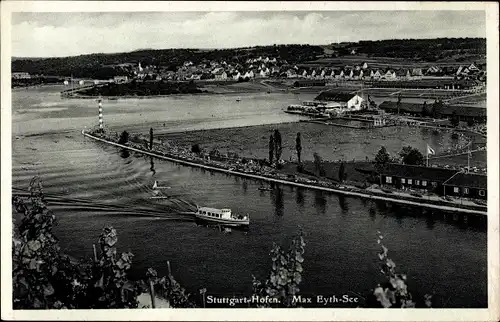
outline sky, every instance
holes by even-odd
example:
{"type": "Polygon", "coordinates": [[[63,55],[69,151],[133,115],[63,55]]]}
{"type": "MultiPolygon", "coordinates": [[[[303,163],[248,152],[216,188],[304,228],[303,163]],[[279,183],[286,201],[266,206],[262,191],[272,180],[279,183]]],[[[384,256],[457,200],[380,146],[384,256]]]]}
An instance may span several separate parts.
{"type": "Polygon", "coordinates": [[[304,11],[213,12],[110,12],[104,13],[90,12],[66,13],[16,12],[12,13],[12,57],[59,57],[95,53],[109,53],[124,52],[142,49],[196,48],[228,48],[278,44],[311,44],[322,45],[345,41],[415,38],[456,37],[486,37],[486,20],[484,11],[304,11]]]}

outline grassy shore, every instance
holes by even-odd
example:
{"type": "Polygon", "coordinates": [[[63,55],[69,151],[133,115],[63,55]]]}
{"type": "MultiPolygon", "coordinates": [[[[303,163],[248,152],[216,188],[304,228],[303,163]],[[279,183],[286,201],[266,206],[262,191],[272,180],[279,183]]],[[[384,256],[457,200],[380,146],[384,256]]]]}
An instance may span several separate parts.
{"type": "MultiPolygon", "coordinates": [[[[291,163],[276,167],[269,165],[263,159],[259,160],[224,156],[211,157],[207,154],[191,152],[187,147],[180,147],[168,142],[156,141],[154,150],[147,148],[147,138],[141,134],[135,134],[130,137],[132,141],[125,144],[117,144],[119,137],[118,133],[109,134],[97,131],[92,134],[81,132],[88,137],[110,144],[170,161],[177,162],[182,164],[254,179],[337,193],[365,198],[375,199],[433,208],[449,211],[459,211],[473,214],[486,215],[485,205],[466,200],[446,200],[427,192],[425,196],[415,196],[410,193],[395,191],[386,191],[366,179],[362,184],[355,181],[340,182],[333,177],[329,178],[328,175],[334,176],[336,167],[332,162],[325,172],[326,176],[317,176],[310,171],[311,165],[306,162],[304,170],[298,170],[296,164],[291,163]]],[[[354,161],[353,166],[348,168],[348,177],[358,171],[354,161]]]]}

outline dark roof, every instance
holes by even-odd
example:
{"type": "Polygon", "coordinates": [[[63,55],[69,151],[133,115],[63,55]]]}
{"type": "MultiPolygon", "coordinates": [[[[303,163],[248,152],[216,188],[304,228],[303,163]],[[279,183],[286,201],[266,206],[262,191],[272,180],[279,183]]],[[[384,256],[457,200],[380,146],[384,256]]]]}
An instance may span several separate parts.
{"type": "Polygon", "coordinates": [[[355,95],[348,93],[334,93],[326,91],[322,91],[315,99],[316,100],[326,101],[341,102],[347,102],[355,95]]]}
{"type": "MultiPolygon", "coordinates": [[[[422,113],[424,104],[414,103],[409,103],[401,102],[400,105],[400,112],[422,113]]],[[[383,101],[379,106],[379,108],[388,111],[397,111],[398,107],[397,102],[391,101],[383,101]]]]}
{"type": "Polygon", "coordinates": [[[381,172],[382,175],[399,177],[411,179],[427,180],[429,181],[444,182],[453,176],[457,171],[449,169],[438,168],[434,168],[421,166],[415,166],[400,164],[391,163],[385,165],[381,172]]]}
{"type": "Polygon", "coordinates": [[[452,116],[454,111],[458,116],[484,117],[488,116],[487,115],[487,109],[482,107],[467,106],[455,105],[445,105],[442,110],[440,114],[452,116]]]}
{"type": "Polygon", "coordinates": [[[467,173],[457,173],[457,174],[445,182],[444,184],[450,186],[456,186],[474,188],[487,190],[487,176],[467,173]]]}
{"type": "Polygon", "coordinates": [[[311,85],[316,85],[323,86],[326,84],[325,81],[319,80],[298,80],[294,82],[294,86],[311,85]]]}
{"type": "MultiPolygon", "coordinates": [[[[452,116],[455,112],[457,116],[482,117],[487,117],[487,109],[485,108],[472,106],[450,105],[445,105],[435,112],[439,113],[444,116],[452,116]]],[[[424,107],[423,103],[408,103],[404,101],[400,103],[400,112],[418,113],[422,113],[424,107]]],[[[379,104],[379,108],[389,112],[396,112],[398,108],[397,106],[397,102],[393,101],[385,101],[379,104]]],[[[426,103],[428,107],[432,108],[433,104],[431,101],[430,103],[426,103]]]]}

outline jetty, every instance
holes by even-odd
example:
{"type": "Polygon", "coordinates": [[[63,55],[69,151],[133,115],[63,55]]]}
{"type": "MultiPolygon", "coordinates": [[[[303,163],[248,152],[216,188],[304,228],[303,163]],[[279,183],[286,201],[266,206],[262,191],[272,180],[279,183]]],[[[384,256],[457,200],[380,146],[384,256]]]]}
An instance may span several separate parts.
{"type": "Polygon", "coordinates": [[[188,166],[200,168],[217,172],[264,181],[322,191],[346,195],[349,196],[365,198],[415,206],[437,209],[450,212],[456,212],[474,215],[487,215],[487,206],[482,206],[472,207],[444,201],[435,202],[417,197],[392,196],[387,193],[381,193],[357,189],[346,189],[320,186],[272,177],[257,174],[241,172],[183,159],[176,157],[163,155],[158,152],[152,151],[148,151],[125,145],[116,143],[90,134],[82,130],[82,134],[86,137],[111,145],[157,158],[188,166]]]}

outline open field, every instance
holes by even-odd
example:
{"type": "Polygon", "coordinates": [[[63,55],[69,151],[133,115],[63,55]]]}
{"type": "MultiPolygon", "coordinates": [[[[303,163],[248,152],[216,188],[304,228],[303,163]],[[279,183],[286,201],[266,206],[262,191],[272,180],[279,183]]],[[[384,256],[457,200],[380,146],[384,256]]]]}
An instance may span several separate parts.
{"type": "MultiPolygon", "coordinates": [[[[364,161],[368,158],[373,160],[380,147],[385,146],[390,155],[395,155],[405,146],[410,145],[425,153],[426,142],[432,146],[438,155],[457,144],[457,140],[452,138],[451,132],[444,132],[437,133],[426,128],[402,127],[390,127],[367,130],[345,128],[318,124],[301,122],[302,123],[272,124],[233,128],[180,132],[163,134],[160,138],[166,138],[182,146],[190,146],[194,144],[199,144],[201,148],[209,151],[216,149],[222,153],[233,152],[242,157],[268,159],[268,144],[271,133],[276,129],[280,131],[283,142],[282,160],[290,161],[296,161],[295,138],[298,131],[302,136],[302,161],[313,160],[313,154],[317,153],[326,161],[351,160],[364,161]]],[[[486,154],[474,153],[472,160],[480,165],[486,163],[486,154]]],[[[484,144],[484,138],[477,136],[472,136],[473,144],[484,144]]],[[[451,162],[444,159],[438,162],[451,162]]]]}

